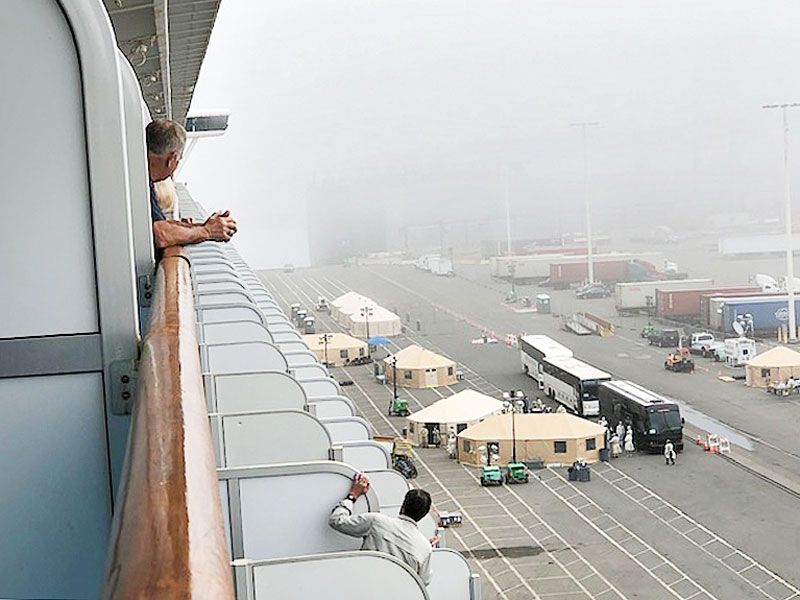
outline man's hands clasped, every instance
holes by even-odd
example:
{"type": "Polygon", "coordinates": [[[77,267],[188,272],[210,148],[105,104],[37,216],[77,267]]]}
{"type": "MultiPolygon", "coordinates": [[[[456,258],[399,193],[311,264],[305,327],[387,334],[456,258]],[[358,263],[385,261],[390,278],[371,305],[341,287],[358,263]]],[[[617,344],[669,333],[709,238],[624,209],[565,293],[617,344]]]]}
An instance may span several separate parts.
{"type": "Polygon", "coordinates": [[[207,232],[210,240],[221,242],[228,242],[237,231],[237,226],[236,222],[230,215],[230,211],[225,211],[220,213],[216,212],[212,213],[206,220],[203,225],[207,232]]]}

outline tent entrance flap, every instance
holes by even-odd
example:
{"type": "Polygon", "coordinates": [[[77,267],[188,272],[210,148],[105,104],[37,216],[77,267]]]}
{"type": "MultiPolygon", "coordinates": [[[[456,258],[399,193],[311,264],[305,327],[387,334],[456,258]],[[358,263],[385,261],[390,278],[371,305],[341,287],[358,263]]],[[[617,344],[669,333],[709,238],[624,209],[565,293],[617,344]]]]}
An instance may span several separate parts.
{"type": "Polygon", "coordinates": [[[436,368],[429,368],[431,369],[426,369],[425,374],[425,385],[430,387],[434,387],[438,385],[438,381],[437,372],[436,368]]]}

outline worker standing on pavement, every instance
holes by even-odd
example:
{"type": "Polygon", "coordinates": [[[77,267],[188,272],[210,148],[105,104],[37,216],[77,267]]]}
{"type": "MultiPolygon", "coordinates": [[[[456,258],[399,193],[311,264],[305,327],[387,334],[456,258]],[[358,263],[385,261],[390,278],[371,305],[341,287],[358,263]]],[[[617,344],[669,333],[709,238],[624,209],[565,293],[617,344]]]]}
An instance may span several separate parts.
{"type": "Polygon", "coordinates": [[[610,442],[610,446],[612,458],[618,458],[622,452],[620,442],[620,438],[615,432],[611,437],[610,442]]]}
{"type": "Polygon", "coordinates": [[[675,453],[674,447],[671,440],[667,440],[664,447],[664,453],[666,465],[675,465],[676,451],[675,453]]]}
{"type": "Polygon", "coordinates": [[[624,442],[626,430],[625,425],[621,418],[616,425],[616,434],[621,444],[624,442]]]}
{"type": "Polygon", "coordinates": [[[424,448],[428,448],[429,433],[427,427],[422,427],[420,430],[420,447],[424,448]]]}
{"type": "Polygon", "coordinates": [[[635,452],[635,447],[633,439],[633,433],[632,428],[629,424],[625,435],[624,448],[627,456],[632,456],[635,452]]]}

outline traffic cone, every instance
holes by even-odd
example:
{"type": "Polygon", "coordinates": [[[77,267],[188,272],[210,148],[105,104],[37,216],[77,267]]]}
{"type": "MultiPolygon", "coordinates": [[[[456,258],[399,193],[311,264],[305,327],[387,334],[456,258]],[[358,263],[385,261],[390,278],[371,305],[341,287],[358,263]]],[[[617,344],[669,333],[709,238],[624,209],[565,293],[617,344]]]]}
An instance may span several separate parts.
{"type": "Polygon", "coordinates": [[[701,446],[699,445],[703,445],[703,443],[702,436],[698,435],[697,436],[695,440],[696,445],[701,446]]]}

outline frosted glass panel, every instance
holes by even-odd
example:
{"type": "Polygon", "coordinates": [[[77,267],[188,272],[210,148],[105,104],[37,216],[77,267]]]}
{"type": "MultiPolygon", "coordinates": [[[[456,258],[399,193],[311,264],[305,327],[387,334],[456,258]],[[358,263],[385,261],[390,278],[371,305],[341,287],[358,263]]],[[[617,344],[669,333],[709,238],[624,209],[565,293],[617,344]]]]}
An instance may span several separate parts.
{"type": "Polygon", "coordinates": [[[8,59],[3,61],[2,81],[13,82],[0,96],[0,125],[4,140],[12,142],[13,151],[4,151],[0,165],[0,208],[6,216],[0,223],[0,278],[4,290],[14,290],[14,294],[0,293],[0,337],[22,337],[70,333],[97,332],[98,322],[81,85],[76,52],[69,29],[56,3],[26,0],[3,0],[3,17],[0,21],[0,55],[8,59]]]}

